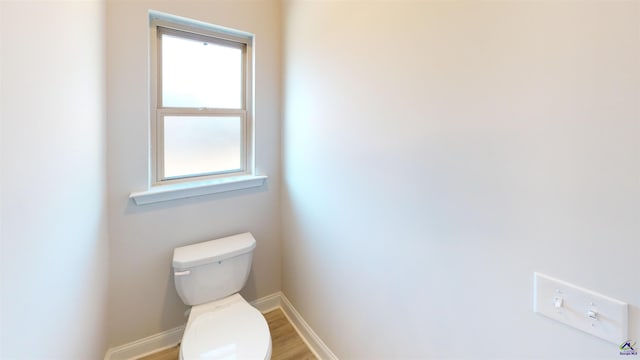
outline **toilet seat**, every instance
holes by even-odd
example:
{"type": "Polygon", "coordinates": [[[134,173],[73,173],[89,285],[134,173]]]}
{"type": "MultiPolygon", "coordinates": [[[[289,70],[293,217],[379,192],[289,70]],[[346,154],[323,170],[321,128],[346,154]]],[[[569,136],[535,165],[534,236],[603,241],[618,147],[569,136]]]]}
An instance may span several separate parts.
{"type": "Polygon", "coordinates": [[[192,307],[180,348],[180,356],[181,360],[212,359],[221,360],[226,359],[245,360],[254,360],[271,359],[271,340],[268,326],[266,320],[260,312],[248,303],[237,293],[226,298],[212,302],[192,307]]]}

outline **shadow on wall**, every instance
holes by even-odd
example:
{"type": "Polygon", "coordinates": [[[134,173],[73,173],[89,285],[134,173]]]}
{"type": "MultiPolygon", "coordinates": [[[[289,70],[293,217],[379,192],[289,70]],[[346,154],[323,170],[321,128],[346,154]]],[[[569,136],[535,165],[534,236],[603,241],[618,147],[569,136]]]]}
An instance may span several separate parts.
{"type": "MultiPolygon", "coordinates": [[[[183,303],[176,292],[174,280],[173,269],[170,261],[167,265],[167,275],[169,278],[167,282],[168,286],[166,288],[161,315],[161,324],[162,328],[167,329],[171,328],[175,326],[175,318],[168,314],[175,314],[176,309],[180,309],[184,314],[190,307],[183,303]]],[[[185,313],[184,323],[186,323],[188,315],[185,313]]]]}
{"type": "Polygon", "coordinates": [[[640,345],[640,321],[635,321],[636,319],[640,319],[640,306],[636,306],[629,303],[628,313],[629,319],[629,339],[637,341],[640,345]]]}

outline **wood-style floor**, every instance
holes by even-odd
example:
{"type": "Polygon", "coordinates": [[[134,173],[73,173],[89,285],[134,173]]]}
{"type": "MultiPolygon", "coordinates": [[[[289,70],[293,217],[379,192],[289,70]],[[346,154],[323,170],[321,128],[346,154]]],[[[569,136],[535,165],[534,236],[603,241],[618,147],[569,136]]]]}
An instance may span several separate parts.
{"type": "MultiPolygon", "coordinates": [[[[306,345],[294,328],[280,309],[277,309],[264,314],[269,327],[272,339],[272,360],[316,360],[316,358],[306,345]]],[[[138,359],[139,360],[179,360],[179,345],[176,346],[138,359]]]]}

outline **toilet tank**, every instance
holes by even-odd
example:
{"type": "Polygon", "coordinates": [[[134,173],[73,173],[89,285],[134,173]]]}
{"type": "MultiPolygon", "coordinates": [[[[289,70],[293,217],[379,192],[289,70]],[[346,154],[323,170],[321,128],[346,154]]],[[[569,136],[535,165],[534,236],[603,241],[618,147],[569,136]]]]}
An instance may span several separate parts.
{"type": "Polygon", "coordinates": [[[236,235],[186,246],[174,249],[172,266],[173,264],[175,286],[178,294],[184,303],[192,306],[220,299],[238,292],[242,289],[248,277],[251,268],[253,253],[256,245],[256,241],[250,232],[236,235]]]}

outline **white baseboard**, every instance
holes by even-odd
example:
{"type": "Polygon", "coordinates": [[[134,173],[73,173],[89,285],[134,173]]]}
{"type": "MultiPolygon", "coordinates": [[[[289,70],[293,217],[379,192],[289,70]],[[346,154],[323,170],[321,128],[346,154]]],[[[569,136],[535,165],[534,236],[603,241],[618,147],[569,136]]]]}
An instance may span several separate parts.
{"type": "MultiPolygon", "coordinates": [[[[282,292],[278,292],[251,302],[251,305],[264,313],[280,308],[310,349],[316,356],[320,360],[338,360],[338,359],[311,328],[296,310],[282,292]]],[[[180,326],[127,344],[109,349],[105,355],[104,360],[132,360],[159,351],[175,346],[181,341],[184,330],[184,326],[180,326]]]]}
{"type": "Polygon", "coordinates": [[[260,312],[265,313],[282,307],[282,299],[285,296],[280,292],[276,292],[276,293],[260,298],[249,303],[254,307],[257,308],[260,312]]]}
{"type": "Polygon", "coordinates": [[[119,346],[109,349],[105,355],[104,360],[132,360],[144,356],[175,346],[181,341],[184,330],[184,325],[160,333],[119,346]]]}
{"type": "Polygon", "coordinates": [[[332,352],[320,338],[311,328],[293,306],[282,292],[278,292],[271,295],[256,300],[250,303],[263,313],[279,308],[281,308],[283,312],[293,326],[310,349],[319,360],[338,360],[337,356],[332,352]]]}

